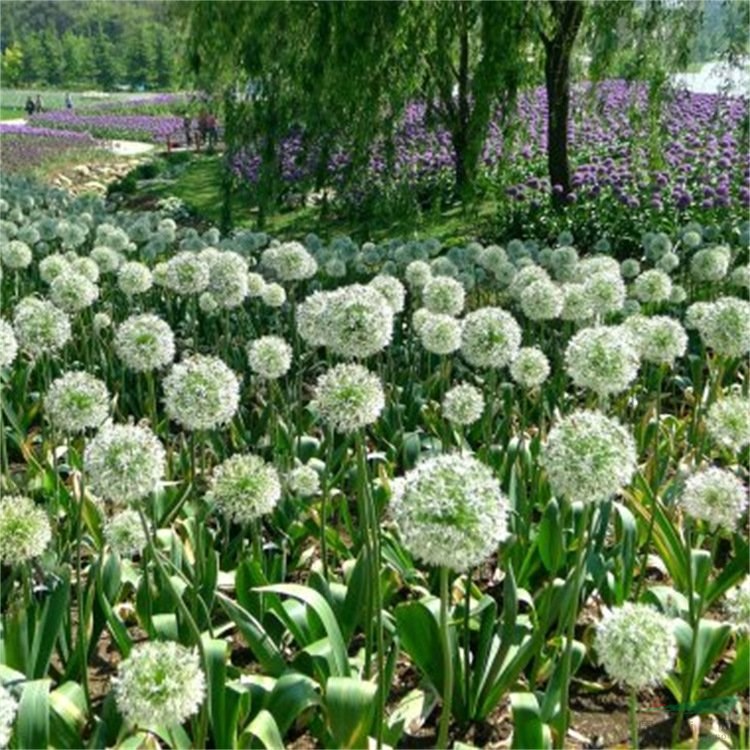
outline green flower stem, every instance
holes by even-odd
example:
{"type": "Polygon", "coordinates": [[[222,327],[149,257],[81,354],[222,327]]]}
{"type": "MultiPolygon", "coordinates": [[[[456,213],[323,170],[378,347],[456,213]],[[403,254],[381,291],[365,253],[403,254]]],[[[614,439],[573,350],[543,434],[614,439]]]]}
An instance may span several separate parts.
{"type": "Polygon", "coordinates": [[[470,648],[471,644],[470,621],[471,596],[472,580],[472,571],[470,568],[465,575],[465,593],[464,616],[463,626],[464,630],[464,680],[465,704],[470,714],[472,713],[473,706],[470,705],[471,701],[471,652],[470,648]]]}
{"type": "Polygon", "coordinates": [[[632,688],[629,695],[629,714],[630,726],[631,744],[634,750],[638,750],[639,746],[639,734],[637,714],[637,697],[635,688],[632,688]]]}
{"type": "Polygon", "coordinates": [[[452,706],[454,676],[453,671],[453,663],[450,643],[449,622],[449,569],[443,565],[440,569],[440,630],[443,653],[443,667],[444,675],[442,696],[443,703],[436,746],[438,748],[448,748],[448,732],[450,723],[452,706]]]}
{"type": "Polygon", "coordinates": [[[323,575],[326,581],[329,581],[328,555],[327,544],[327,520],[328,506],[330,499],[333,455],[333,442],[334,434],[332,429],[329,429],[326,438],[326,447],[325,470],[320,515],[320,532],[321,554],[323,569],[323,575]]]}
{"type": "MultiPolygon", "coordinates": [[[[87,640],[85,616],[85,608],[82,566],[83,528],[83,508],[85,500],[85,483],[83,470],[80,474],[79,496],[76,513],[75,525],[76,547],[76,592],[78,623],[78,645],[80,653],[81,675],[81,681],[88,710],[91,711],[91,701],[88,676],[87,640]]],[[[68,460],[70,461],[70,447],[68,460]]]]}

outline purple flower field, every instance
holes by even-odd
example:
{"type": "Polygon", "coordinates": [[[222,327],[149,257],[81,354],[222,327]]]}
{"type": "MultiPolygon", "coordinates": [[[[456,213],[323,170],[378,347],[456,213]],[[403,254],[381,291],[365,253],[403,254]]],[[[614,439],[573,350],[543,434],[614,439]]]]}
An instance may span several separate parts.
{"type": "Polygon", "coordinates": [[[43,165],[49,160],[58,158],[63,155],[70,156],[77,152],[85,152],[98,147],[99,143],[90,133],[68,130],[52,129],[30,125],[4,124],[0,123],[0,148],[3,172],[25,172],[43,165]]]}

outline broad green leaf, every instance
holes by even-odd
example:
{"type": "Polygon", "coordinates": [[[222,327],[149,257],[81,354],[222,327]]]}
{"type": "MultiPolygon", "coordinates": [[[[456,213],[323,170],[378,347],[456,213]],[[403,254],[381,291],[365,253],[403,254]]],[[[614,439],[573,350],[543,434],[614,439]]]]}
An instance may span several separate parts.
{"type": "Polygon", "coordinates": [[[325,703],[328,727],[336,747],[347,749],[366,748],[377,706],[377,684],[348,677],[331,677],[326,684],[325,703]]]}
{"type": "Polygon", "coordinates": [[[272,714],[268,710],[262,709],[245,729],[240,736],[239,747],[243,749],[250,748],[264,748],[268,750],[283,750],[285,745],[278,727],[272,714]]]}
{"type": "Polygon", "coordinates": [[[300,714],[309,708],[320,704],[321,700],[316,682],[305,675],[294,673],[290,673],[279,678],[267,702],[266,707],[274,717],[281,733],[285,734],[300,714]]]}
{"type": "Polygon", "coordinates": [[[206,663],[208,690],[208,701],[211,729],[215,746],[219,748],[231,748],[235,747],[236,729],[236,715],[233,723],[227,714],[226,697],[226,665],[228,654],[228,647],[225,641],[203,637],[203,644],[206,663]]]}
{"type": "Polygon", "coordinates": [[[442,694],[443,686],[443,669],[442,648],[437,613],[439,599],[412,601],[397,606],[394,613],[402,646],[421,672],[426,676],[438,694],[442,694]]]}
{"type": "Polygon", "coordinates": [[[49,695],[51,712],[50,717],[50,727],[55,747],[78,748],[83,747],[82,735],[87,719],[87,709],[84,691],[77,682],[66,682],[49,695]]]}
{"type": "Polygon", "coordinates": [[[16,722],[16,733],[18,746],[26,750],[46,749],[49,745],[50,713],[49,698],[50,680],[46,679],[27,681],[23,687],[16,722]]]}
{"type": "Polygon", "coordinates": [[[528,750],[532,748],[536,750],[547,750],[552,747],[552,743],[550,727],[541,720],[541,714],[538,702],[533,693],[511,693],[510,698],[513,720],[513,731],[511,743],[511,748],[521,750],[528,750]]]}
{"type": "Polygon", "coordinates": [[[59,633],[70,605],[70,572],[68,568],[62,568],[57,571],[57,584],[45,600],[35,626],[30,657],[31,677],[40,678],[46,675],[59,633]]]}

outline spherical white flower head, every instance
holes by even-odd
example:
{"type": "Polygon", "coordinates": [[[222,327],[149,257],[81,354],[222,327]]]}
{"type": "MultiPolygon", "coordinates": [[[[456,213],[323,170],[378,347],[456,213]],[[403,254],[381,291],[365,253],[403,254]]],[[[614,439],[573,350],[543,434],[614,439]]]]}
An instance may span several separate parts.
{"type": "Polygon", "coordinates": [[[86,277],[91,283],[97,283],[100,277],[100,271],[98,266],[95,261],[88,257],[76,257],[70,261],[70,268],[75,273],[86,277]]]}
{"type": "Polygon", "coordinates": [[[12,326],[6,321],[0,318],[0,369],[11,365],[17,356],[18,344],[12,326]]]}
{"type": "Polygon", "coordinates": [[[747,508],[747,490],[741,481],[728,470],[715,467],[709,467],[691,476],[687,481],[681,497],[681,503],[685,511],[694,518],[703,520],[713,527],[721,527],[731,531],[735,529],[738,522],[747,508]]]}
{"type": "Polygon", "coordinates": [[[704,302],[695,302],[688,307],[685,313],[685,327],[690,330],[699,330],[710,313],[712,308],[712,303],[704,302]]]}
{"type": "Polygon", "coordinates": [[[330,298],[330,293],[324,292],[314,292],[305,299],[298,307],[296,321],[298,333],[303,340],[313,347],[324,346],[327,338],[327,333],[322,325],[330,298]]]}
{"type": "Polygon", "coordinates": [[[163,382],[166,411],[170,418],[188,430],[213,429],[230,421],[236,413],[239,403],[239,379],[221,359],[211,356],[195,355],[175,365],[163,382]]]}
{"type": "Polygon", "coordinates": [[[505,249],[496,245],[491,245],[481,249],[478,254],[476,261],[479,266],[494,274],[496,269],[500,269],[509,262],[505,249]]]}
{"type": "Polygon", "coordinates": [[[702,243],[702,238],[700,232],[693,230],[688,230],[683,234],[682,241],[685,246],[689,249],[695,249],[699,247],[702,243]]]}
{"type": "Polygon", "coordinates": [[[405,278],[408,285],[413,289],[422,289],[432,277],[432,271],[430,266],[427,262],[420,260],[416,260],[409,263],[405,270],[405,278]]]}
{"type": "Polygon", "coordinates": [[[634,337],[624,326],[602,326],[604,327],[582,329],[570,339],[565,354],[566,371],[577,386],[591,389],[601,396],[619,393],[627,388],[637,375],[639,364],[639,358],[634,337]]]}
{"type": "Polygon", "coordinates": [[[10,742],[13,731],[13,725],[18,707],[18,703],[12,694],[0,683],[0,748],[7,748],[10,742]]]}
{"type": "Polygon", "coordinates": [[[685,289],[682,285],[677,284],[673,284],[672,288],[672,292],[670,296],[669,302],[672,304],[677,305],[684,303],[687,299],[687,293],[685,289]]]}
{"type": "Polygon", "coordinates": [[[219,310],[219,306],[213,294],[207,291],[200,294],[198,301],[199,309],[204,313],[211,316],[219,310]]]}
{"type": "Polygon", "coordinates": [[[584,287],[594,315],[605,315],[622,309],[626,298],[626,287],[617,267],[617,271],[607,271],[595,273],[584,281],[584,287]]]}
{"type": "Polygon", "coordinates": [[[209,254],[204,251],[199,256],[208,262],[210,275],[208,291],[213,295],[219,306],[229,309],[240,306],[247,295],[247,279],[248,267],[246,259],[236,253],[228,251],[221,252],[217,251],[213,254],[209,254]]]}
{"type": "Polygon", "coordinates": [[[90,258],[97,264],[101,273],[113,273],[117,271],[124,262],[123,257],[115,250],[105,245],[101,245],[93,248],[90,254],[90,258]]]}
{"type": "Polygon", "coordinates": [[[71,270],[71,266],[67,260],[63,255],[56,253],[43,258],[39,263],[38,267],[40,276],[43,281],[48,284],[52,283],[56,277],[65,272],[71,270]]]}
{"type": "Polygon", "coordinates": [[[731,252],[728,246],[715,246],[717,247],[706,248],[696,252],[691,261],[691,274],[695,280],[703,282],[712,282],[721,280],[727,275],[731,260],[731,252]]]}
{"type": "Polygon", "coordinates": [[[454,316],[458,315],[462,312],[465,301],[465,291],[463,286],[459,281],[447,276],[436,276],[427,281],[422,291],[424,304],[431,312],[454,316]]]}
{"type": "Polygon", "coordinates": [[[275,468],[256,455],[235,455],[225,461],[214,470],[208,497],[212,500],[223,515],[237,523],[248,523],[271,512],[279,501],[281,494],[281,486],[278,474],[275,468]]]}
{"type": "Polygon", "coordinates": [[[521,330],[513,316],[501,308],[485,307],[472,312],[465,317],[462,330],[461,353],[465,360],[474,367],[483,368],[499,368],[505,366],[515,358],[521,343],[521,330]]]}
{"type": "Polygon", "coordinates": [[[725,608],[730,621],[738,629],[746,633],[750,632],[750,576],[746,576],[741,584],[729,590],[726,595],[725,608]]]}
{"type": "Polygon", "coordinates": [[[318,264],[304,246],[298,242],[291,242],[267,248],[261,255],[261,261],[262,265],[272,270],[276,277],[282,281],[299,281],[311,278],[315,275],[318,269],[318,264]]]}
{"type": "Polygon", "coordinates": [[[134,502],[146,497],[156,490],[164,476],[166,467],[166,453],[160,441],[148,428],[138,425],[124,425],[108,423],[104,425],[85,449],[84,460],[89,486],[94,493],[105,499],[117,502],[134,502]]]}
{"type": "Polygon", "coordinates": [[[567,498],[571,501],[596,502],[610,498],[628,484],[636,468],[636,451],[633,436],[616,421],[597,411],[577,411],[561,419],[550,431],[542,453],[541,461],[546,471],[550,485],[555,495],[567,498]]]}
{"type": "Polygon", "coordinates": [[[705,315],[698,320],[698,329],[705,346],[712,349],[718,354],[730,357],[741,357],[747,355],[750,350],[750,302],[734,297],[723,297],[710,304],[705,315]]]}
{"type": "Polygon", "coordinates": [[[405,303],[406,290],[402,283],[395,277],[381,274],[373,278],[368,284],[382,294],[394,313],[399,313],[403,311],[405,303]]]}
{"type": "Polygon", "coordinates": [[[20,347],[34,358],[38,357],[44,354],[52,354],[62,349],[71,337],[71,327],[69,317],[51,302],[28,296],[20,300],[15,309],[13,319],[14,330],[20,347]]]}
{"type": "Polygon", "coordinates": [[[323,421],[329,424],[335,431],[349,433],[376,421],[384,408],[385,402],[382,385],[378,377],[359,364],[340,364],[319,377],[316,386],[314,404],[323,421]]]}
{"type": "Polygon", "coordinates": [[[455,425],[467,426],[472,424],[480,419],[483,413],[485,405],[484,397],[479,389],[469,384],[459,384],[448,390],[443,397],[442,408],[444,418],[455,425]]]}
{"type": "Polygon", "coordinates": [[[413,312],[411,320],[411,326],[415,334],[419,336],[424,325],[433,315],[427,308],[421,307],[413,312]]]}
{"type": "Polygon", "coordinates": [[[606,273],[620,275],[620,265],[616,259],[610,256],[604,255],[597,255],[587,257],[579,261],[575,268],[574,281],[584,284],[586,280],[595,275],[601,273],[606,273]]]}
{"type": "Polygon", "coordinates": [[[0,500],[0,562],[11,566],[23,563],[41,556],[52,538],[52,533],[48,516],[43,509],[35,505],[31,499],[25,496],[5,495],[0,500]]]}
{"type": "Polygon", "coordinates": [[[254,272],[249,272],[247,275],[247,282],[248,296],[252,298],[259,297],[261,296],[266,286],[266,282],[262,275],[254,272]]]}
{"type": "Polygon", "coordinates": [[[745,290],[745,292],[750,291],[750,265],[745,265],[735,267],[730,276],[730,281],[731,285],[745,290]]]}
{"type": "Polygon", "coordinates": [[[607,611],[597,628],[595,642],[599,659],[612,679],[635,690],[662,683],[674,666],[677,653],[677,644],[671,620],[651,607],[639,604],[625,603],[623,606],[607,611]]]}
{"type": "Polygon", "coordinates": [[[560,316],[563,320],[579,322],[588,321],[594,316],[594,306],[583,283],[564,283],[561,288],[563,296],[563,305],[560,316]]]}
{"type": "Polygon", "coordinates": [[[461,345],[461,322],[450,315],[428,313],[426,319],[420,324],[419,333],[421,344],[427,351],[441,355],[449,354],[459,349],[461,345]]]}
{"type": "Polygon", "coordinates": [[[97,334],[101,334],[105,330],[111,327],[112,323],[110,315],[104,312],[98,312],[94,315],[93,322],[93,326],[94,330],[97,334]]]}
{"type": "Polygon", "coordinates": [[[251,342],[248,347],[248,360],[251,370],[261,377],[270,380],[280,378],[288,372],[292,361],[292,348],[284,339],[277,336],[265,336],[251,342]]]}
{"type": "Polygon", "coordinates": [[[515,300],[520,301],[523,291],[531,284],[538,281],[551,281],[550,277],[547,271],[542,267],[532,263],[520,269],[514,276],[509,288],[509,293],[515,300]]]}
{"type": "Polygon", "coordinates": [[[550,366],[547,358],[541,350],[535,347],[524,347],[519,350],[510,367],[510,372],[513,379],[520,385],[526,388],[534,388],[542,384],[547,378],[550,372],[550,366]]]}
{"type": "Polygon", "coordinates": [[[114,682],[114,691],[118,709],[125,719],[133,725],[143,727],[161,724],[168,726],[180,724],[199,710],[205,695],[205,679],[197,652],[171,642],[150,642],[135,646],[128,657],[121,662],[118,669],[118,676],[114,682]]]}
{"type": "Polygon", "coordinates": [[[687,335],[681,324],[673,318],[668,316],[656,316],[648,317],[640,315],[634,315],[627,319],[623,325],[633,336],[640,357],[645,361],[673,366],[676,359],[684,355],[687,348],[687,335]]]}
{"type": "Polygon", "coordinates": [[[116,353],[129,369],[139,372],[147,372],[161,368],[171,363],[175,355],[174,335],[168,323],[155,315],[148,313],[129,317],[117,328],[114,339],[114,345],[116,353]]]}
{"type": "Polygon", "coordinates": [[[210,277],[209,266],[201,257],[194,253],[187,251],[183,251],[178,253],[167,262],[166,275],[166,286],[179,295],[187,296],[200,294],[207,289],[210,277]]]}
{"type": "Polygon", "coordinates": [[[706,418],[706,427],[710,436],[718,443],[737,451],[750,444],[750,398],[736,394],[727,396],[711,405],[706,418]]]}
{"type": "Polygon", "coordinates": [[[50,298],[56,306],[68,313],[75,313],[92,305],[99,296],[99,288],[86,277],[69,270],[59,274],[52,282],[50,286],[50,298]]]}
{"type": "Polygon", "coordinates": [[[660,258],[657,264],[658,269],[666,273],[670,273],[678,268],[680,264],[680,258],[675,252],[668,252],[660,258]]]}
{"type": "Polygon", "coordinates": [[[294,468],[289,474],[287,478],[287,484],[290,492],[302,498],[311,497],[320,492],[320,478],[318,472],[312,467],[308,465],[305,465],[294,468]]]}
{"type": "Polygon", "coordinates": [[[132,509],[125,509],[115,515],[106,522],[104,529],[104,537],[111,550],[123,558],[130,558],[141,553],[147,543],[147,538],[137,511],[132,509]]]}
{"type": "Polygon", "coordinates": [[[142,263],[135,261],[129,261],[120,266],[117,275],[117,280],[118,286],[123,293],[129,297],[140,295],[151,289],[153,282],[153,277],[151,272],[147,266],[142,263]]]}
{"type": "Polygon", "coordinates": [[[550,280],[541,279],[533,282],[526,286],[521,293],[520,298],[521,307],[525,315],[532,320],[548,320],[556,318],[560,315],[564,305],[564,296],[558,285],[550,280]]]}
{"type": "Polygon", "coordinates": [[[67,372],[52,382],[45,398],[45,409],[50,422],[58,429],[66,433],[74,433],[81,432],[88,428],[98,427],[107,419],[109,410],[109,394],[105,383],[87,372],[67,372]]]}
{"type": "Polygon", "coordinates": [[[32,258],[32,251],[26,243],[18,240],[12,240],[8,242],[0,242],[0,262],[7,268],[13,270],[21,270],[26,268],[31,264],[32,258]]]}
{"type": "Polygon", "coordinates": [[[265,284],[260,296],[263,303],[269,307],[276,308],[283,306],[287,298],[286,292],[280,284],[276,283],[265,284]]]}
{"type": "Polygon", "coordinates": [[[472,456],[446,454],[431,458],[421,462],[401,479],[394,481],[391,509],[404,545],[416,557],[429,565],[444,566],[460,572],[481,563],[496,551],[498,544],[508,537],[507,522],[508,503],[501,491],[499,483],[489,468],[472,456]]]}
{"type": "Polygon", "coordinates": [[[633,284],[633,291],[637,299],[644,303],[661,303],[669,300],[672,289],[672,283],[670,277],[663,271],[656,269],[651,269],[640,274],[635,280],[633,284]]]}

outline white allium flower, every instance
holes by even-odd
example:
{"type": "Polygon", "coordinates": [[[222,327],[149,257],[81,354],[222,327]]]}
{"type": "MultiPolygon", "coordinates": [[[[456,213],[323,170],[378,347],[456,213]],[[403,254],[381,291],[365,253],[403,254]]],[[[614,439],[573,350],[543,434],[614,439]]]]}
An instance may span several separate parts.
{"type": "Polygon", "coordinates": [[[532,320],[550,320],[558,317],[563,309],[564,301],[564,296],[558,285],[550,280],[541,279],[533,282],[526,286],[521,293],[520,298],[521,307],[525,315],[532,320]]]}
{"type": "Polygon", "coordinates": [[[583,282],[587,297],[595,315],[605,315],[622,309],[626,296],[626,287],[618,269],[614,272],[600,272],[594,274],[583,282]]]}
{"type": "Polygon", "coordinates": [[[242,304],[248,292],[247,281],[248,267],[246,259],[234,252],[228,251],[221,252],[217,251],[213,254],[207,254],[205,250],[198,256],[208,261],[210,275],[208,291],[212,294],[219,306],[230,309],[242,304]]]}
{"type": "Polygon", "coordinates": [[[541,461],[546,470],[550,485],[555,495],[567,498],[572,501],[593,502],[605,500],[619,492],[630,480],[636,469],[636,451],[633,436],[616,421],[597,411],[577,411],[561,419],[551,430],[543,449],[541,461]]]}
{"type": "Polygon", "coordinates": [[[490,245],[480,250],[476,260],[477,264],[489,272],[494,273],[496,269],[501,268],[508,262],[507,254],[502,247],[495,245],[490,245]]]}
{"type": "Polygon", "coordinates": [[[113,273],[117,271],[124,262],[122,255],[110,247],[102,245],[93,248],[90,254],[90,258],[95,261],[101,273],[113,273]]]}
{"type": "MultiPolygon", "coordinates": [[[[326,261],[324,265],[324,270],[325,274],[332,278],[344,278],[347,273],[347,266],[345,260],[337,256],[335,256],[326,261]]],[[[365,267],[362,272],[366,272],[370,270],[365,267]]]]}
{"type": "Polygon", "coordinates": [[[86,447],[84,455],[84,463],[91,491],[103,498],[116,502],[133,502],[146,497],[156,490],[165,474],[166,464],[166,453],[160,441],[148,428],[138,425],[109,423],[104,425],[86,447]]]}
{"type": "Polygon", "coordinates": [[[358,364],[340,364],[320,376],[316,384],[314,405],[323,421],[330,425],[337,432],[352,432],[376,421],[384,408],[385,402],[382,384],[377,376],[358,364]]]}
{"type": "Polygon", "coordinates": [[[308,465],[303,465],[295,468],[290,472],[287,478],[287,484],[290,492],[302,498],[314,496],[320,492],[320,477],[317,471],[312,467],[308,465]]]}
{"type": "Polygon", "coordinates": [[[69,318],[66,314],[49,301],[29,296],[20,300],[14,311],[13,322],[15,334],[21,348],[35,358],[44,354],[53,354],[65,346],[71,336],[71,327],[69,318]]]}
{"type": "Polygon", "coordinates": [[[18,707],[18,703],[12,694],[0,683],[0,748],[7,748],[10,742],[13,732],[13,725],[18,707]]]}
{"type": "Polygon", "coordinates": [[[461,345],[461,322],[450,315],[430,313],[420,325],[419,335],[422,346],[428,351],[440,355],[446,355],[458,350],[461,345]]]}
{"type": "Polygon", "coordinates": [[[254,272],[249,272],[247,275],[247,282],[248,296],[252,298],[259,297],[263,294],[266,284],[265,280],[262,275],[254,272]]]}
{"type": "Polygon", "coordinates": [[[99,334],[112,325],[112,321],[110,315],[105,312],[98,312],[94,314],[93,323],[93,327],[95,332],[99,334]]]}
{"type": "Polygon", "coordinates": [[[538,281],[551,281],[549,274],[545,269],[533,263],[520,269],[514,276],[509,288],[509,293],[515,300],[520,301],[523,291],[531,284],[538,281]]]}
{"type": "Polygon", "coordinates": [[[459,281],[447,276],[436,276],[428,280],[422,290],[424,306],[434,313],[456,316],[462,312],[465,300],[465,291],[463,286],[459,281]]]}
{"type": "Polygon", "coordinates": [[[750,576],[746,576],[741,584],[729,590],[726,595],[725,608],[730,621],[738,629],[746,633],[750,631],[750,576]]]}
{"type": "Polygon", "coordinates": [[[85,372],[67,372],[52,382],[45,398],[45,408],[50,422],[57,428],[66,433],[74,433],[81,432],[88,428],[98,427],[107,419],[109,411],[109,393],[104,382],[90,374],[85,372]]]}
{"type": "Polygon", "coordinates": [[[28,497],[17,495],[5,495],[0,498],[0,562],[12,566],[26,562],[42,555],[52,537],[52,531],[47,513],[28,497]]]}
{"type": "Polygon", "coordinates": [[[706,302],[695,302],[688,307],[685,313],[685,328],[692,330],[699,330],[710,313],[712,308],[712,303],[706,302]]]}
{"type": "Polygon", "coordinates": [[[732,285],[744,289],[746,292],[750,290],[750,265],[746,264],[735,268],[732,272],[729,280],[732,285]]]}
{"type": "Polygon", "coordinates": [[[89,257],[77,257],[70,261],[70,267],[75,273],[86,277],[90,282],[95,283],[99,282],[100,274],[99,266],[89,257]]]}
{"type": "Polygon", "coordinates": [[[484,412],[485,402],[482,392],[477,388],[469,384],[459,384],[448,390],[443,397],[442,406],[443,416],[450,422],[457,425],[468,426],[479,420],[484,412]]]}
{"type": "Polygon", "coordinates": [[[713,403],[709,409],[706,419],[706,427],[710,436],[718,443],[737,451],[750,444],[750,398],[739,394],[733,394],[713,403]]]}
{"type": "Polygon", "coordinates": [[[623,606],[606,611],[603,618],[597,627],[595,645],[599,659],[610,676],[618,682],[631,688],[640,689],[662,683],[674,666],[677,654],[677,643],[671,619],[649,606],[627,602],[623,606]]]}
{"type": "Polygon", "coordinates": [[[591,389],[601,396],[619,393],[627,388],[637,375],[639,364],[639,358],[634,337],[624,326],[605,326],[594,328],[583,328],[570,339],[565,352],[565,370],[577,386],[591,389]]]}
{"type": "Polygon", "coordinates": [[[211,315],[217,312],[219,308],[219,306],[214,295],[209,292],[204,292],[199,296],[198,305],[201,312],[211,315]]]}
{"type": "Polygon", "coordinates": [[[461,353],[465,360],[474,367],[485,368],[499,368],[505,366],[515,358],[521,342],[521,329],[511,314],[497,307],[484,307],[470,313],[464,318],[462,333],[461,353]]]}
{"type": "Polygon", "coordinates": [[[561,288],[563,295],[563,307],[559,316],[564,320],[580,322],[589,320],[594,316],[594,306],[584,284],[571,282],[563,284],[561,288]]]}
{"type": "Polygon", "coordinates": [[[6,321],[0,318],[0,369],[10,366],[16,358],[18,348],[18,344],[12,326],[6,321]]]}
{"type": "Polygon", "coordinates": [[[574,279],[576,282],[583,283],[591,277],[597,274],[604,273],[618,275],[620,274],[620,265],[616,259],[610,256],[604,255],[593,255],[580,260],[575,269],[574,279]]]}
{"type": "Polygon", "coordinates": [[[175,355],[174,335],[168,323],[155,315],[147,313],[128,317],[117,329],[114,339],[114,347],[117,354],[123,361],[128,368],[137,372],[146,372],[158,369],[171,363],[175,355]]]}
{"type": "Polygon", "coordinates": [[[734,530],[747,507],[747,490],[741,481],[730,471],[715,467],[710,467],[692,475],[687,481],[681,497],[681,503],[687,513],[695,518],[706,521],[713,527],[723,527],[730,531],[734,530]]]}
{"type": "Polygon", "coordinates": [[[650,317],[635,315],[626,320],[624,325],[633,335],[639,355],[645,361],[673,366],[675,360],[684,355],[687,348],[688,337],[680,322],[669,316],[654,316],[650,317]]]}
{"type": "Polygon", "coordinates": [[[14,270],[21,270],[26,268],[32,263],[32,252],[27,244],[19,240],[12,240],[8,242],[0,242],[0,262],[7,268],[14,270]]]}
{"type": "Polygon", "coordinates": [[[750,302],[734,297],[723,297],[710,304],[705,316],[698,321],[698,329],[706,347],[713,349],[717,354],[729,357],[741,357],[747,355],[750,350],[750,302]]]}
{"type": "Polygon", "coordinates": [[[38,268],[41,279],[47,284],[51,284],[54,279],[62,273],[70,270],[71,266],[65,257],[58,253],[47,256],[40,261],[38,268]]]}
{"type": "Polygon", "coordinates": [[[495,552],[499,544],[508,537],[507,524],[508,502],[501,491],[499,482],[488,467],[472,456],[448,454],[424,460],[402,478],[394,481],[391,511],[398,527],[404,546],[416,557],[427,564],[446,567],[461,572],[481,563],[495,552]]]}
{"type": "Polygon", "coordinates": [[[220,359],[212,356],[193,355],[174,366],[163,382],[166,411],[169,417],[186,429],[193,430],[213,429],[230,421],[234,416],[239,406],[239,380],[232,370],[220,359]]]}
{"type": "Polygon", "coordinates": [[[280,284],[276,283],[265,284],[260,296],[263,303],[269,307],[276,308],[283,306],[287,298],[286,292],[280,284]]]}
{"type": "Polygon", "coordinates": [[[205,697],[205,677],[201,667],[199,655],[194,651],[172,641],[158,641],[136,645],[127,658],[122,661],[118,668],[118,676],[114,681],[114,692],[118,709],[125,719],[132,725],[144,727],[160,724],[168,726],[180,724],[198,711],[205,697]]]}
{"type": "Polygon", "coordinates": [[[415,334],[420,335],[424,325],[433,315],[426,307],[421,307],[413,312],[411,320],[411,326],[415,334]]]}
{"type": "Polygon", "coordinates": [[[510,372],[513,379],[520,385],[526,388],[533,388],[538,386],[546,380],[550,372],[550,367],[548,359],[540,349],[535,347],[525,347],[520,349],[510,366],[510,372]]]}
{"type": "Polygon", "coordinates": [[[671,273],[679,267],[680,263],[680,258],[675,252],[667,252],[659,260],[657,264],[658,269],[666,273],[671,273]]]}
{"type": "Polygon", "coordinates": [[[242,455],[238,454],[231,457],[215,468],[212,478],[208,497],[214,502],[221,513],[237,523],[248,523],[271,512],[279,501],[281,494],[281,486],[278,474],[275,468],[256,455],[250,454],[242,455]]]}
{"type": "Polygon", "coordinates": [[[168,276],[169,268],[167,262],[162,261],[155,264],[152,269],[152,275],[153,285],[164,288],[168,287],[168,276]]]}
{"type": "Polygon", "coordinates": [[[633,284],[633,291],[637,299],[644,303],[660,303],[669,300],[672,289],[672,283],[670,277],[665,273],[658,269],[651,269],[640,274],[635,280],[633,284]]]}
{"type": "Polygon", "coordinates": [[[404,308],[406,291],[402,283],[396,277],[382,274],[373,278],[368,284],[373,287],[383,295],[394,313],[398,313],[402,312],[404,308]]]}
{"type": "Polygon", "coordinates": [[[670,296],[669,303],[677,305],[684,303],[687,298],[687,293],[685,289],[682,285],[677,284],[673,284],[672,288],[672,292],[670,296]]]}
{"type": "Polygon", "coordinates": [[[264,336],[251,342],[248,346],[248,360],[251,370],[263,378],[268,379],[276,379],[285,375],[291,366],[292,358],[292,348],[284,339],[277,336],[264,336]]]}
{"type": "Polygon", "coordinates": [[[325,346],[327,338],[327,334],[321,322],[326,313],[330,293],[324,292],[315,292],[310,295],[298,306],[296,319],[297,329],[301,338],[311,346],[325,346]]]}
{"type": "Polygon", "coordinates": [[[728,246],[717,246],[703,249],[696,252],[691,261],[691,274],[696,281],[707,282],[719,281],[724,278],[728,272],[731,260],[731,252],[728,246]]]}
{"type": "Polygon", "coordinates": [[[277,278],[282,281],[299,281],[313,277],[318,269],[318,264],[304,246],[298,242],[291,242],[269,247],[261,253],[261,261],[262,265],[272,270],[277,278]]]}
{"type": "Polygon", "coordinates": [[[99,296],[99,288],[86,277],[69,270],[56,276],[50,286],[50,299],[58,307],[68,313],[73,314],[91,306],[99,296]]]}
{"type": "Polygon", "coordinates": [[[701,235],[699,231],[691,230],[686,231],[682,238],[683,243],[687,248],[691,249],[695,249],[701,245],[702,241],[701,235]]]}
{"type": "Polygon", "coordinates": [[[198,255],[185,250],[178,253],[167,262],[166,277],[166,285],[173,291],[179,295],[188,296],[201,293],[207,289],[210,277],[209,265],[198,255]]]}
{"type": "Polygon", "coordinates": [[[427,262],[420,260],[416,260],[409,263],[405,270],[405,278],[408,285],[414,289],[422,289],[432,277],[432,270],[427,262]]]}
{"type": "Polygon", "coordinates": [[[121,265],[117,273],[117,280],[118,286],[123,293],[129,297],[142,294],[149,290],[153,284],[153,280],[152,273],[146,265],[136,261],[130,261],[121,265]]]}
{"type": "Polygon", "coordinates": [[[121,557],[130,558],[141,553],[147,543],[147,538],[141,522],[139,514],[136,510],[128,508],[117,513],[107,521],[104,527],[104,537],[111,550],[121,557]]]}

